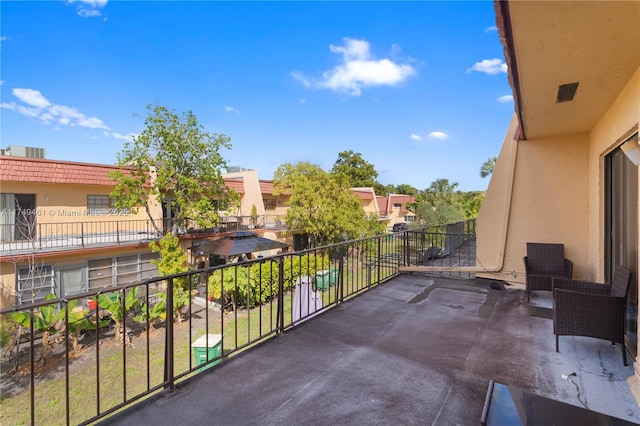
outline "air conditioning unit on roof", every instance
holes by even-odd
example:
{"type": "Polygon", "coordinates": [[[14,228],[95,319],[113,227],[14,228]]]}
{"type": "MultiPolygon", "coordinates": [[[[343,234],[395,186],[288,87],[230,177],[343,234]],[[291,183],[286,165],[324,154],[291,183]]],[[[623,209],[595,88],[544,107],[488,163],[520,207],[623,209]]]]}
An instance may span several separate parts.
{"type": "Polygon", "coordinates": [[[28,147],[15,145],[10,145],[5,151],[5,155],[30,158],[35,158],[44,159],[46,156],[46,150],[43,148],[28,147]]]}

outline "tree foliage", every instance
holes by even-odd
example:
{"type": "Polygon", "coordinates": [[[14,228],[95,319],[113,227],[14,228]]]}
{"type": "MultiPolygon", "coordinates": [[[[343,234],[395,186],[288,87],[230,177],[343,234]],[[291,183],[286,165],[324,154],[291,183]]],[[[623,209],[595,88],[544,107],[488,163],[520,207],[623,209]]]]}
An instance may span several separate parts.
{"type": "Polygon", "coordinates": [[[150,196],[156,196],[162,204],[169,203],[177,219],[192,219],[201,226],[212,226],[219,222],[217,211],[226,207],[238,199],[234,191],[226,186],[220,170],[227,165],[220,153],[221,148],[230,148],[230,138],[226,135],[206,132],[191,110],[181,116],[161,105],[149,106],[144,130],[130,142],[125,143],[123,149],[118,155],[117,163],[122,169],[108,173],[110,178],[118,183],[111,195],[115,201],[115,207],[135,210],[144,206],[151,220],[150,196]]]}
{"type": "Polygon", "coordinates": [[[348,186],[352,188],[355,187],[373,187],[377,184],[376,179],[378,175],[374,165],[366,161],[360,153],[356,153],[351,150],[340,152],[338,157],[331,170],[331,174],[342,174],[346,177],[348,186]]]}
{"type": "Polygon", "coordinates": [[[497,160],[497,157],[493,157],[491,158],[490,158],[482,164],[480,171],[480,175],[483,179],[484,178],[492,174],[497,160]]]}
{"type": "Polygon", "coordinates": [[[326,243],[336,242],[346,239],[354,239],[376,234],[382,232],[381,227],[377,227],[377,221],[372,222],[367,216],[362,208],[361,201],[350,189],[345,175],[341,173],[335,174],[326,173],[318,166],[304,161],[295,165],[288,163],[279,166],[274,175],[274,195],[287,195],[289,206],[285,220],[290,229],[302,230],[315,238],[317,242],[326,243]]]}
{"type": "Polygon", "coordinates": [[[439,225],[457,222],[464,219],[463,214],[457,205],[448,203],[443,201],[439,201],[434,205],[423,203],[418,205],[415,212],[419,222],[424,226],[430,226],[439,225]]]}
{"type": "MultiPolygon", "coordinates": [[[[268,260],[267,261],[216,270],[208,277],[208,295],[214,299],[219,300],[225,309],[250,308],[277,297],[279,278],[280,274],[278,261],[268,260]]],[[[330,262],[328,255],[319,255],[312,253],[307,253],[302,256],[287,257],[283,259],[283,288],[285,292],[291,290],[299,276],[314,276],[317,271],[329,268],[330,262]]]]}
{"type": "MultiPolygon", "coordinates": [[[[150,262],[156,265],[161,276],[168,276],[189,271],[186,254],[182,249],[178,238],[170,233],[167,233],[164,237],[157,242],[152,241],[149,245],[152,251],[160,255],[158,259],[152,259],[150,262]]],[[[193,291],[189,289],[187,277],[178,277],[173,279],[173,304],[174,320],[178,322],[183,322],[182,310],[189,302],[190,297],[193,295],[193,291]]],[[[159,308],[154,306],[149,312],[150,319],[154,319],[163,315],[159,308]]],[[[166,300],[166,294],[162,294],[158,303],[163,307],[166,300]]]]}
{"type": "Polygon", "coordinates": [[[416,214],[418,221],[422,224],[427,226],[444,224],[477,217],[485,195],[485,191],[456,191],[458,184],[457,182],[451,182],[447,179],[436,179],[429,187],[419,193],[416,197],[416,201],[407,207],[416,214]]]}

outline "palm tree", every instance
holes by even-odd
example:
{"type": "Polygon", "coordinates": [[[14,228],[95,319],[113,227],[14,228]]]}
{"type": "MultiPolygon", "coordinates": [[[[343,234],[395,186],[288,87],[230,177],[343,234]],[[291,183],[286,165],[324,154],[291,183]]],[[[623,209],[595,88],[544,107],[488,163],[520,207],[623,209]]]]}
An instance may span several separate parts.
{"type": "Polygon", "coordinates": [[[498,157],[492,157],[485,161],[481,167],[480,171],[480,175],[483,179],[484,178],[492,174],[493,170],[494,170],[497,158],[498,157]]]}

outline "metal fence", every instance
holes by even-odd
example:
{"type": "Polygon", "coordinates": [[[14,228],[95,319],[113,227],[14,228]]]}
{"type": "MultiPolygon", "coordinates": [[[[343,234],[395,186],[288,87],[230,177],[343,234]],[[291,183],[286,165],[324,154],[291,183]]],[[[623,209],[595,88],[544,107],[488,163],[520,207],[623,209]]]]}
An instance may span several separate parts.
{"type": "Polygon", "coordinates": [[[5,347],[5,355],[11,356],[11,363],[4,361],[0,406],[0,423],[29,424],[47,423],[84,424],[95,422],[156,393],[173,389],[180,382],[220,363],[246,348],[292,328],[304,321],[396,276],[401,266],[424,262],[425,250],[445,244],[448,237],[467,241],[473,237],[469,234],[457,236],[425,229],[418,229],[358,240],[243,262],[190,271],[182,274],[115,286],[64,298],[57,298],[1,311],[4,324],[14,324],[9,331],[14,346],[5,347]],[[6,366],[21,373],[11,375],[6,366]]]}
{"type": "Polygon", "coordinates": [[[183,220],[169,219],[143,220],[124,220],[44,223],[0,224],[0,248],[3,255],[20,254],[88,247],[137,243],[159,239],[163,234],[175,228],[178,235],[197,234],[213,235],[233,231],[267,228],[272,229],[282,229],[286,228],[280,217],[267,215],[257,216],[224,216],[218,225],[211,227],[201,227],[194,220],[188,219],[183,220]]]}

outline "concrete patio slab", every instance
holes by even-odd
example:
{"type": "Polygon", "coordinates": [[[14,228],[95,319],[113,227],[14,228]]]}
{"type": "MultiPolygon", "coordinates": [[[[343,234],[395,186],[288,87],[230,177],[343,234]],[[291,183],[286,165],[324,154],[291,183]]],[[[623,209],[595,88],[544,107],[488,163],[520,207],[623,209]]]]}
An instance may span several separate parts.
{"type": "Polygon", "coordinates": [[[134,425],[214,424],[229,425],[272,424],[339,425],[381,424],[390,425],[424,424],[445,425],[479,425],[489,380],[634,422],[640,423],[640,411],[625,380],[634,374],[631,366],[624,367],[619,347],[597,339],[561,337],[560,352],[556,353],[551,320],[532,316],[523,291],[493,289],[489,282],[435,278],[416,274],[403,274],[382,285],[216,366],[177,387],[174,392],[161,394],[107,420],[103,424],[134,425]]]}

